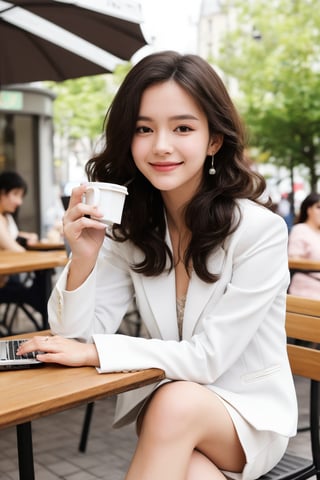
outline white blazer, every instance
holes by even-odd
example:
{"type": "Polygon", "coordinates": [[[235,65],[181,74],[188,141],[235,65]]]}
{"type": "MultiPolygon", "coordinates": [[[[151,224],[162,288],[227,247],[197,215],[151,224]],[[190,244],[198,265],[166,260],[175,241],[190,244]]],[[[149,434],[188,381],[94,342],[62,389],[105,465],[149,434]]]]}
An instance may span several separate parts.
{"type": "MultiPolygon", "coordinates": [[[[53,291],[48,305],[50,326],[53,332],[66,337],[95,342],[100,360],[100,373],[158,367],[165,371],[167,380],[187,380],[205,385],[231,404],[257,429],[273,431],[289,437],[296,433],[297,407],[295,391],[286,351],[285,314],[286,293],[289,281],[287,250],[287,226],[280,216],[248,200],[239,202],[242,218],[237,230],[227,238],[223,246],[210,255],[208,265],[211,272],[220,273],[220,279],[214,284],[205,283],[192,273],[187,294],[184,316],[182,341],[179,342],[176,309],[175,273],[166,271],[157,277],[148,277],[133,272],[129,265],[142,259],[142,252],[129,242],[119,243],[106,239],[94,270],[84,283],[75,291],[65,291],[67,265],[53,291]],[[142,320],[151,338],[138,338],[115,334],[134,294],[142,320]]],[[[153,385],[119,395],[114,426],[119,426],[134,420],[143,402],[158,385],[153,385]]],[[[171,245],[168,233],[167,242],[171,245]]]]}

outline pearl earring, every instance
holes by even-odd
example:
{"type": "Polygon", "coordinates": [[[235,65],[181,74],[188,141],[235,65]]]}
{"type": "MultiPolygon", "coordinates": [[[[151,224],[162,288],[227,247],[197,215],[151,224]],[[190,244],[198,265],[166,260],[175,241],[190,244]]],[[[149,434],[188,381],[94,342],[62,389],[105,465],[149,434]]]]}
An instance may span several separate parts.
{"type": "Polygon", "coordinates": [[[210,174],[208,175],[215,175],[216,173],[216,169],[214,167],[214,155],[212,152],[211,162],[211,166],[208,173],[210,174]]]}

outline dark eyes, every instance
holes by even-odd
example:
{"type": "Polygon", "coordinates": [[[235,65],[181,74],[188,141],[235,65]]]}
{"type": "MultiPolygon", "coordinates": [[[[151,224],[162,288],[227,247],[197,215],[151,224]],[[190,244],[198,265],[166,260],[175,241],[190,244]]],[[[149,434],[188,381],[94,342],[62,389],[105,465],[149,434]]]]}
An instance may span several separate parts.
{"type": "Polygon", "coordinates": [[[147,133],[151,132],[151,128],[144,126],[140,126],[136,128],[136,133],[147,133]]]}
{"type": "Polygon", "coordinates": [[[181,133],[186,133],[192,131],[193,131],[193,129],[187,126],[182,126],[184,125],[177,127],[176,130],[177,131],[181,133]]]}
{"type": "MultiPolygon", "coordinates": [[[[193,131],[193,129],[188,126],[182,125],[180,125],[174,129],[175,132],[182,133],[187,133],[193,131]]],[[[136,133],[141,134],[148,133],[152,132],[152,129],[150,127],[144,126],[138,126],[136,129],[136,133]]]]}

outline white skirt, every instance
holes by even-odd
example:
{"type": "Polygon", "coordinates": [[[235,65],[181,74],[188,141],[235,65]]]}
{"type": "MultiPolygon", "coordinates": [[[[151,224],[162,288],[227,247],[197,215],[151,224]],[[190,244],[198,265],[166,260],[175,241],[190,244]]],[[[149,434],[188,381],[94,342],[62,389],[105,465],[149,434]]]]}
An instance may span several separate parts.
{"type": "Polygon", "coordinates": [[[231,416],[246,457],[246,463],[242,472],[237,473],[226,471],[222,471],[227,478],[238,480],[255,480],[269,471],[280,461],[286,450],[288,445],[289,439],[277,433],[269,431],[261,431],[256,429],[241,416],[237,410],[217,395],[225,406],[231,416]]]}

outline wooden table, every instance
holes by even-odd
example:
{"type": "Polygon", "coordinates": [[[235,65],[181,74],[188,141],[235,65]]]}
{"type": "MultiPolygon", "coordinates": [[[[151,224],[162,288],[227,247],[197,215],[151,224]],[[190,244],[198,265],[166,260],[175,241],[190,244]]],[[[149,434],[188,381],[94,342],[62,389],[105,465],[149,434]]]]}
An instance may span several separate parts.
{"type": "Polygon", "coordinates": [[[48,328],[47,303],[52,290],[52,276],[54,272],[54,268],[66,265],[68,258],[65,250],[35,251],[14,252],[1,250],[0,253],[0,275],[8,275],[27,272],[37,272],[37,275],[42,277],[39,283],[39,297],[41,305],[42,325],[42,329],[48,328]]]}
{"type": "Polygon", "coordinates": [[[62,250],[38,251],[30,251],[16,252],[1,250],[0,253],[0,275],[8,275],[16,273],[29,272],[39,270],[51,269],[60,266],[64,266],[68,260],[66,252],[62,250]]]}
{"type": "MultiPolygon", "coordinates": [[[[76,368],[53,365],[47,365],[41,368],[12,371],[0,371],[0,429],[16,425],[17,431],[17,443],[19,463],[20,480],[34,480],[34,471],[32,437],[31,421],[35,419],[62,411],[83,404],[156,382],[164,378],[164,372],[159,369],[150,369],[132,372],[103,374],[98,374],[94,367],[80,367],[76,368]]],[[[25,338],[34,334],[14,336],[25,338]]],[[[48,332],[40,332],[45,335],[48,332]]]]}

